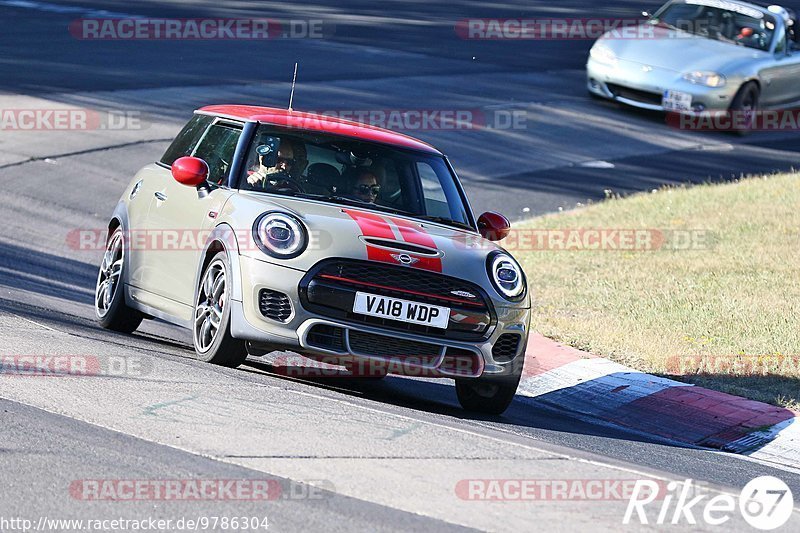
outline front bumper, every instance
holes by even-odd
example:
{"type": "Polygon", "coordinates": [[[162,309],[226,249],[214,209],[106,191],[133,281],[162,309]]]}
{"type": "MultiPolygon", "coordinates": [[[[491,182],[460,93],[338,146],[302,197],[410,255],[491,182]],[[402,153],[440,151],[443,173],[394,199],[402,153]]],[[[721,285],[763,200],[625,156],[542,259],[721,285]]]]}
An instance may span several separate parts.
{"type": "Polygon", "coordinates": [[[728,110],[736,94],[739,85],[729,80],[724,87],[714,88],[696,84],[683,79],[681,73],[638,63],[622,60],[613,66],[602,63],[590,57],[587,64],[587,88],[591,93],[635,107],[655,111],[666,111],[661,102],[665,91],[670,90],[683,92],[692,95],[692,113],[716,112],[728,110]]]}
{"type": "Polygon", "coordinates": [[[522,371],[531,315],[529,308],[523,305],[494,306],[495,321],[481,340],[458,340],[387,329],[326,316],[311,312],[302,306],[299,288],[306,273],[269,262],[239,255],[238,263],[241,279],[241,300],[231,299],[231,332],[233,336],[270,349],[296,351],[306,355],[333,360],[379,362],[395,373],[435,377],[455,377],[474,378],[482,376],[499,378],[514,377],[522,371]],[[291,303],[291,311],[284,321],[268,318],[261,312],[260,297],[262,289],[284,293],[291,303]],[[341,339],[332,344],[321,342],[320,331],[333,332],[341,339]],[[391,352],[390,346],[397,347],[398,354],[391,352]],[[516,347],[509,344],[509,340],[516,341],[516,347]],[[470,358],[474,364],[465,364],[470,358]]]}

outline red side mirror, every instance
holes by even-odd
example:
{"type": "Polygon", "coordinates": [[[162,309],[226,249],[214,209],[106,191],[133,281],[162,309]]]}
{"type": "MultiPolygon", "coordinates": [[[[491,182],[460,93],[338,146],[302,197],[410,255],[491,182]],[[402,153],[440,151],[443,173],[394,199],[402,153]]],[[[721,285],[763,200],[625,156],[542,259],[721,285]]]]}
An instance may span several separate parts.
{"type": "Polygon", "coordinates": [[[184,185],[195,187],[199,186],[207,180],[209,172],[208,164],[201,159],[193,157],[183,157],[176,160],[173,164],[171,168],[172,175],[176,181],[184,185]]]}
{"type": "Polygon", "coordinates": [[[491,241],[499,241],[507,237],[511,229],[511,225],[507,218],[500,214],[493,212],[486,212],[481,215],[478,220],[478,229],[483,237],[491,241]]]}

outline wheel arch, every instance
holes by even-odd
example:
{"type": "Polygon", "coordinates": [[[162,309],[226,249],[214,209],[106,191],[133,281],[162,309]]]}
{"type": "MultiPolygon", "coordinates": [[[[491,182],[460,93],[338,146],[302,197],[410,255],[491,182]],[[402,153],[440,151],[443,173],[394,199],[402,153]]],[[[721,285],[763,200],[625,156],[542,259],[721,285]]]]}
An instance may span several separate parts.
{"type": "Polygon", "coordinates": [[[231,226],[226,223],[222,223],[215,227],[211,232],[206,240],[200,259],[195,278],[195,292],[197,292],[202,274],[212,260],[220,251],[226,254],[231,277],[231,299],[238,301],[242,301],[242,286],[241,269],[239,261],[239,250],[235,232],[231,226]]]}

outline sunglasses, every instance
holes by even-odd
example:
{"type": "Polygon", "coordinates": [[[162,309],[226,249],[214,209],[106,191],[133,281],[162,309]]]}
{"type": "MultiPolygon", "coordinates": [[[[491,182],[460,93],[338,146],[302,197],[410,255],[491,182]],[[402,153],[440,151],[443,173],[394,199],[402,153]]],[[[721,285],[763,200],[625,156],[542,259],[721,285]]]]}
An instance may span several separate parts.
{"type": "Polygon", "coordinates": [[[290,165],[294,165],[296,163],[296,159],[292,158],[278,157],[277,160],[278,163],[282,163],[280,162],[286,163],[290,165]]]}
{"type": "Polygon", "coordinates": [[[364,195],[371,194],[376,196],[380,193],[381,187],[380,185],[371,185],[361,184],[356,187],[357,192],[364,195]]]}

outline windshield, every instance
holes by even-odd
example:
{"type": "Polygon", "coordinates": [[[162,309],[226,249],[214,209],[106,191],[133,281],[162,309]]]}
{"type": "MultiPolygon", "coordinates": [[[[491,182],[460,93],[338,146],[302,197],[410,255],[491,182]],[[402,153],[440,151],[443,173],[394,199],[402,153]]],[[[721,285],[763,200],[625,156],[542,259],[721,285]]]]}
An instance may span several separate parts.
{"type": "Polygon", "coordinates": [[[755,49],[766,51],[770,50],[776,28],[775,19],[755,8],[746,6],[723,0],[686,0],[667,5],[651,19],[651,23],[663,25],[703,37],[755,49]]]}
{"type": "Polygon", "coordinates": [[[451,225],[473,229],[453,175],[443,157],[424,153],[399,149],[339,136],[297,131],[263,125],[258,130],[248,151],[244,174],[239,181],[241,189],[279,195],[300,197],[406,215],[451,225]]]}

